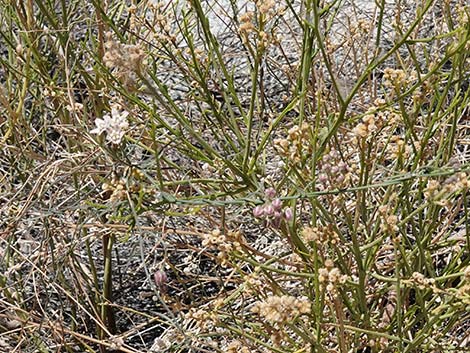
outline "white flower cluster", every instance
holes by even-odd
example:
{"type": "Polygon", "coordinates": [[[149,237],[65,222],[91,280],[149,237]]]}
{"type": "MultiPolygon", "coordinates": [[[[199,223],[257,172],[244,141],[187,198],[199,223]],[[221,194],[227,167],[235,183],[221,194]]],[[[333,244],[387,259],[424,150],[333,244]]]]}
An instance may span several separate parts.
{"type": "Polygon", "coordinates": [[[96,128],[90,131],[90,133],[97,134],[101,134],[106,131],[106,140],[116,145],[120,143],[128,128],[129,128],[129,124],[127,118],[129,113],[125,111],[120,112],[116,107],[112,107],[111,114],[104,115],[102,119],[95,119],[96,128]]]}

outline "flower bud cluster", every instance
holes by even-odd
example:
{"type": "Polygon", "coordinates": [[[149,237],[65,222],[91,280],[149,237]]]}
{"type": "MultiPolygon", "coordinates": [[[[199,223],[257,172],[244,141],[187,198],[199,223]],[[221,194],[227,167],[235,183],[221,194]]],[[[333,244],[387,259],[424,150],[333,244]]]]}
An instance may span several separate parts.
{"type": "Polygon", "coordinates": [[[288,207],[283,208],[282,201],[278,198],[276,198],[276,190],[273,188],[268,188],[265,193],[267,200],[263,205],[257,206],[253,209],[253,215],[257,218],[264,219],[270,224],[275,227],[279,227],[283,220],[287,221],[291,221],[293,217],[292,210],[288,207]]]}
{"type": "Polygon", "coordinates": [[[291,322],[300,315],[309,313],[311,309],[311,302],[307,299],[301,299],[287,295],[281,296],[270,296],[264,301],[257,301],[250,311],[257,314],[264,318],[267,322],[273,325],[283,326],[284,325],[291,322]]]}
{"type": "Polygon", "coordinates": [[[242,247],[243,240],[240,232],[229,232],[225,234],[218,229],[214,229],[211,233],[202,235],[202,245],[205,247],[211,247],[215,248],[219,251],[217,257],[217,259],[222,266],[227,266],[231,254],[237,251],[241,251],[242,247]]]}
{"type": "Polygon", "coordinates": [[[331,294],[335,294],[337,289],[338,285],[345,283],[348,278],[348,275],[343,275],[339,269],[335,267],[333,261],[328,258],[325,262],[325,268],[320,268],[318,271],[318,278],[321,285],[331,294]]]}
{"type": "Polygon", "coordinates": [[[275,139],[274,144],[280,155],[288,159],[289,163],[294,165],[300,163],[304,157],[311,154],[313,150],[310,138],[310,134],[311,130],[309,124],[304,122],[301,126],[295,126],[291,128],[288,132],[287,138],[283,139],[275,139]]]}
{"type": "Polygon", "coordinates": [[[318,171],[318,181],[320,184],[322,189],[335,189],[343,187],[349,183],[351,176],[352,168],[346,163],[342,160],[340,154],[335,150],[331,150],[330,152],[324,155],[319,166],[318,171]]]}

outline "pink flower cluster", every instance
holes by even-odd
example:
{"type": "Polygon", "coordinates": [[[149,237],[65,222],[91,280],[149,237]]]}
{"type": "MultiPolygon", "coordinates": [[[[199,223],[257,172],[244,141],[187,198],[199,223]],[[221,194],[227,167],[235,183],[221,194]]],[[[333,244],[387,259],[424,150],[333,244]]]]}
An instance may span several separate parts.
{"type": "Polygon", "coordinates": [[[265,193],[267,200],[263,205],[256,206],[253,210],[253,215],[257,218],[264,219],[270,224],[276,227],[280,226],[282,220],[288,221],[292,221],[293,215],[292,210],[288,207],[283,208],[282,201],[278,198],[276,198],[276,190],[273,188],[268,188],[265,193]]]}

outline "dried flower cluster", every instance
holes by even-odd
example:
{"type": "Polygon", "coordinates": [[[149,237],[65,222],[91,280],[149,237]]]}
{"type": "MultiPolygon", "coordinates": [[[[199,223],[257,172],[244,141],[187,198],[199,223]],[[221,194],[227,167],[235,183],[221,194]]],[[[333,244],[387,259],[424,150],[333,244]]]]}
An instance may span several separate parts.
{"type": "Polygon", "coordinates": [[[242,39],[243,44],[247,46],[252,55],[258,56],[256,55],[263,53],[268,46],[272,43],[277,43],[278,39],[274,32],[274,28],[268,26],[268,22],[275,17],[278,12],[276,8],[276,2],[272,0],[257,0],[255,3],[256,11],[248,11],[240,15],[239,20],[239,26],[238,30],[242,39]]]}
{"type": "Polygon", "coordinates": [[[225,351],[227,353],[251,353],[251,349],[244,345],[239,341],[237,340],[233,340],[235,341],[230,342],[227,347],[225,351]]]}
{"type": "Polygon", "coordinates": [[[449,206],[449,201],[448,197],[457,192],[468,189],[470,185],[469,183],[467,174],[464,172],[460,172],[451,176],[442,182],[435,180],[429,180],[426,188],[424,193],[426,198],[432,202],[439,205],[444,206],[449,206]]]}
{"type": "Polygon", "coordinates": [[[289,163],[294,165],[300,163],[304,157],[309,155],[312,153],[313,149],[310,138],[311,129],[309,123],[304,123],[300,126],[293,126],[288,132],[287,138],[283,139],[275,139],[274,142],[276,148],[280,154],[284,157],[288,159],[289,163]]]}
{"type": "Polygon", "coordinates": [[[103,61],[108,68],[115,70],[115,75],[127,86],[132,88],[135,84],[135,73],[141,73],[142,65],[146,55],[140,45],[123,44],[114,40],[111,32],[106,33],[105,52],[103,57],[103,61]]]}
{"type": "Polygon", "coordinates": [[[328,258],[325,262],[325,267],[318,270],[318,277],[319,281],[326,290],[326,291],[332,295],[335,295],[338,285],[345,283],[349,276],[342,274],[339,268],[334,267],[334,263],[328,258]]]}
{"type": "Polygon", "coordinates": [[[204,309],[200,309],[192,308],[185,314],[185,318],[194,320],[198,326],[202,329],[207,329],[211,327],[213,327],[214,323],[218,321],[218,318],[216,313],[211,311],[208,311],[204,309]]]}
{"type": "Polygon", "coordinates": [[[412,147],[406,144],[402,136],[395,135],[390,138],[390,141],[387,147],[387,151],[389,159],[407,158],[410,154],[412,151],[412,147]]]}
{"type": "Polygon", "coordinates": [[[276,2],[273,0],[256,0],[255,2],[257,7],[260,14],[267,17],[273,16],[275,13],[275,8],[276,2]]]}
{"type": "Polygon", "coordinates": [[[383,80],[384,86],[389,88],[393,88],[397,90],[416,80],[416,73],[412,72],[411,74],[407,74],[404,70],[398,69],[386,68],[384,71],[383,80]]]}
{"type": "Polygon", "coordinates": [[[239,20],[240,22],[239,31],[242,35],[246,36],[250,33],[255,31],[256,29],[255,25],[253,22],[254,13],[250,11],[248,11],[240,16],[239,20]]]}
{"type": "Polygon", "coordinates": [[[467,306],[470,305],[470,284],[465,284],[459,288],[456,293],[456,295],[462,302],[462,304],[467,306]]]}
{"type": "Polygon", "coordinates": [[[465,28],[470,22],[470,6],[458,6],[457,10],[457,14],[458,14],[457,20],[460,26],[460,27],[465,28]]]}
{"type": "Polygon", "coordinates": [[[259,293],[263,286],[263,283],[258,273],[259,272],[255,270],[255,271],[245,276],[244,277],[245,280],[244,285],[244,292],[249,293],[259,293]]]}
{"type": "Polygon", "coordinates": [[[104,198],[112,202],[123,200],[127,199],[128,195],[142,192],[150,194],[154,193],[153,189],[145,186],[141,181],[144,177],[141,171],[133,168],[129,176],[127,177],[116,177],[112,179],[108,182],[104,182],[102,185],[103,194],[104,198]]]}
{"type": "Polygon", "coordinates": [[[398,216],[391,214],[392,210],[391,209],[388,205],[383,205],[379,207],[378,211],[381,218],[381,230],[388,233],[393,234],[397,233],[399,231],[398,224],[398,216]]]}
{"type": "Polygon", "coordinates": [[[121,141],[126,132],[129,127],[127,116],[130,114],[126,111],[119,111],[118,105],[112,106],[111,114],[105,114],[102,119],[97,118],[95,121],[96,128],[91,130],[90,133],[97,134],[101,134],[106,131],[106,140],[111,143],[116,145],[120,144],[121,141]]]}
{"type": "Polygon", "coordinates": [[[110,194],[109,199],[112,203],[113,202],[126,199],[126,197],[125,180],[121,179],[114,179],[109,182],[106,182],[102,184],[102,189],[105,194],[110,194]]]}
{"type": "Polygon", "coordinates": [[[217,259],[222,266],[227,266],[229,261],[230,257],[234,252],[241,251],[244,241],[242,236],[240,232],[230,232],[224,233],[218,229],[214,229],[211,233],[202,235],[202,245],[205,247],[212,247],[217,249],[218,251],[217,259]]]}
{"type": "Polygon", "coordinates": [[[362,138],[366,138],[370,137],[377,131],[376,118],[374,114],[366,114],[361,120],[361,122],[356,125],[357,126],[353,128],[353,134],[358,137],[362,138]]]}
{"type": "Polygon", "coordinates": [[[267,197],[267,201],[261,206],[256,206],[253,210],[253,214],[256,218],[260,218],[265,220],[271,225],[278,228],[283,220],[288,221],[292,220],[293,216],[292,210],[288,207],[283,208],[282,201],[278,198],[276,198],[276,190],[273,188],[268,188],[265,192],[265,196],[267,197]]]}
{"type": "Polygon", "coordinates": [[[435,280],[432,278],[427,278],[422,274],[418,272],[414,272],[412,275],[411,280],[419,289],[423,289],[432,288],[435,286],[435,280]]]}
{"type": "Polygon", "coordinates": [[[463,285],[457,290],[456,295],[462,302],[466,306],[470,305],[470,266],[469,266],[464,270],[463,277],[463,285]]]}
{"type": "MultiPolygon", "coordinates": [[[[148,29],[149,39],[150,42],[158,47],[162,44],[169,44],[176,45],[177,41],[175,29],[174,28],[177,21],[175,14],[168,5],[168,1],[155,1],[149,4],[148,12],[145,16],[141,16],[141,25],[146,27],[148,29]]],[[[178,48],[175,52],[178,52],[178,48]]]]}
{"type": "Polygon", "coordinates": [[[270,296],[264,301],[258,301],[252,308],[252,312],[258,314],[271,324],[274,325],[282,326],[288,323],[291,323],[300,315],[309,313],[311,309],[311,302],[307,299],[300,299],[292,296],[284,295],[282,296],[270,296]]]}
{"type": "Polygon", "coordinates": [[[302,230],[301,235],[305,242],[310,243],[315,243],[318,247],[322,247],[327,244],[334,246],[338,245],[340,243],[340,239],[338,235],[332,228],[332,226],[320,226],[318,227],[306,227],[302,230]]]}
{"type": "Polygon", "coordinates": [[[372,26],[372,24],[369,20],[363,19],[361,19],[356,22],[358,23],[353,24],[350,29],[350,40],[353,39],[357,40],[363,38],[369,33],[372,26]]]}

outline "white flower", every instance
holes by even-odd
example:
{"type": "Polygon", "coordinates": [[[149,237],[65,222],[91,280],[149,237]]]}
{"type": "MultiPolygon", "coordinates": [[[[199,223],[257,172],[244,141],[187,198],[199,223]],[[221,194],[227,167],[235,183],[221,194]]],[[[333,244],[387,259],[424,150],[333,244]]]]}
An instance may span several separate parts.
{"type": "Polygon", "coordinates": [[[111,128],[112,121],[110,116],[109,115],[105,115],[104,117],[103,115],[103,119],[99,119],[99,118],[95,120],[96,128],[90,131],[90,133],[96,134],[100,134],[106,131],[111,128]]]}
{"type": "Polygon", "coordinates": [[[116,107],[112,107],[111,115],[108,114],[104,115],[102,119],[95,119],[96,128],[89,132],[95,134],[100,134],[106,131],[106,140],[114,144],[119,144],[128,129],[129,125],[127,117],[130,114],[126,111],[120,112],[116,107]]]}

